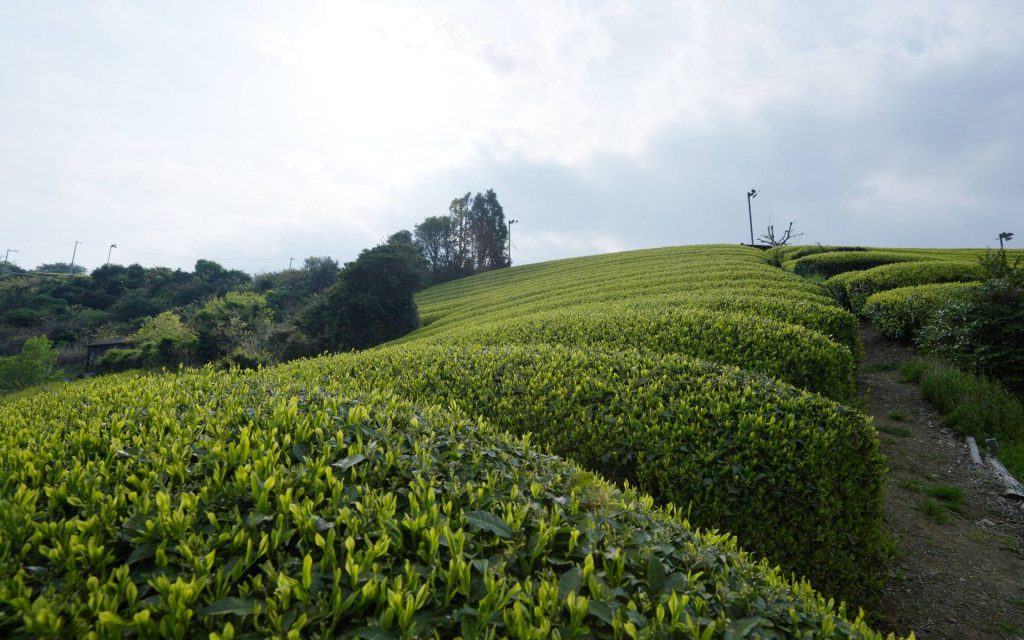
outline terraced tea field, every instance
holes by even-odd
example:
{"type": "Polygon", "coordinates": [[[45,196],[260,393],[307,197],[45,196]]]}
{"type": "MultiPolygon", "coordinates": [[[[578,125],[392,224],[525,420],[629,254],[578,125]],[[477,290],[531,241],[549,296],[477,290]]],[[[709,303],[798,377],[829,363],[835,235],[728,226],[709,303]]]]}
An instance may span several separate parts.
{"type": "Polygon", "coordinates": [[[424,327],[399,341],[370,351],[304,360],[256,372],[187,371],[157,376],[114,375],[0,406],[0,634],[8,636],[125,637],[512,637],[701,638],[770,637],[876,638],[861,616],[832,604],[831,597],[870,607],[885,577],[889,545],[882,523],[883,462],[872,421],[851,407],[859,346],[858,320],[818,286],[773,265],[762,251],[733,246],[668,248],[589,257],[496,271],[426,290],[418,298],[424,327]]]}

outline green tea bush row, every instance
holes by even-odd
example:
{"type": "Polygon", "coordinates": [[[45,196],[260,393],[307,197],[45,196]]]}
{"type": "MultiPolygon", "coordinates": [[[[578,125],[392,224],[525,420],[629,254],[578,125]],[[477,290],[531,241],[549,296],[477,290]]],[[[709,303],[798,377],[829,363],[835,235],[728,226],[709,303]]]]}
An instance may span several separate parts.
{"type": "Polygon", "coordinates": [[[862,271],[847,272],[835,276],[826,281],[823,286],[836,300],[856,313],[860,312],[869,296],[879,292],[902,287],[950,282],[969,282],[981,280],[982,270],[979,264],[975,263],[936,261],[920,261],[889,264],[862,271]]]}
{"type": "Polygon", "coordinates": [[[904,253],[881,251],[835,251],[804,256],[791,263],[793,272],[801,276],[819,276],[827,278],[849,271],[865,270],[887,264],[923,260],[928,258],[904,253]]]}
{"type": "Polygon", "coordinates": [[[881,334],[892,339],[905,340],[912,340],[924,324],[935,312],[949,303],[966,298],[978,284],[971,282],[954,282],[903,287],[877,293],[869,296],[862,310],[862,315],[871,320],[881,334]]]}
{"type": "Polygon", "coordinates": [[[838,400],[850,400],[855,394],[855,364],[850,351],[822,334],[803,327],[753,315],[668,308],[635,311],[614,306],[609,308],[540,313],[517,319],[477,325],[451,334],[444,334],[440,339],[461,344],[500,345],[546,343],[582,348],[615,351],[635,349],[645,353],[690,355],[702,359],[746,368],[838,400]]]}
{"type": "Polygon", "coordinates": [[[0,634],[5,637],[324,638],[506,637],[689,638],[783,637],[879,639],[860,618],[851,621],[803,582],[794,583],[741,551],[730,535],[693,531],[677,510],[653,508],[651,500],[630,490],[620,492],[602,480],[483,423],[470,422],[456,412],[412,403],[386,392],[361,391],[334,381],[307,386],[318,365],[309,363],[244,375],[212,371],[145,377],[114,376],[0,406],[0,634]]]}
{"type": "Polygon", "coordinates": [[[884,565],[885,542],[881,519],[882,485],[885,471],[874,428],[863,415],[820,397],[739,369],[700,362],[680,356],[647,357],[637,352],[606,353],[541,345],[482,348],[404,344],[399,347],[314,361],[303,366],[320,366],[322,381],[351,376],[355,385],[386,386],[402,395],[456,407],[470,415],[479,415],[516,434],[529,434],[540,447],[617,480],[629,480],[661,501],[692,506],[691,517],[699,526],[727,530],[739,536],[740,544],[809,579],[822,591],[861,603],[877,593],[884,565]]]}

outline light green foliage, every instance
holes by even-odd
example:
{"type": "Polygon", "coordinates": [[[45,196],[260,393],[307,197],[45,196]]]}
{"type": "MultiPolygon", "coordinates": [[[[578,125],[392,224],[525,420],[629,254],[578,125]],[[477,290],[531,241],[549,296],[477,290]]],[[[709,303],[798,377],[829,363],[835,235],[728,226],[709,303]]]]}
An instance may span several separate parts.
{"type": "Polygon", "coordinates": [[[893,339],[912,340],[923,325],[935,312],[951,302],[965,299],[978,284],[971,282],[961,282],[922,285],[892,289],[869,296],[862,309],[862,315],[871,320],[882,335],[893,339]]]}
{"type": "MultiPolygon", "coordinates": [[[[806,576],[828,593],[863,602],[878,586],[884,553],[881,504],[884,464],[878,452],[875,431],[863,415],[821,398],[743,371],[666,354],[656,357],[623,349],[614,353],[539,345],[515,347],[455,347],[409,345],[316,361],[322,372],[311,384],[349,376],[359,386],[386,386],[399,394],[429,402],[446,402],[470,415],[481,415],[505,430],[530,436],[540,447],[614,479],[630,481],[662,501],[693,506],[693,519],[703,527],[719,527],[738,535],[744,547],[764,554],[787,570],[806,576]]],[[[302,363],[303,372],[314,363],[302,363]]]]}
{"type": "Polygon", "coordinates": [[[190,364],[198,342],[197,335],[183,323],[177,314],[168,311],[146,319],[134,337],[134,343],[139,350],[143,352],[145,360],[149,366],[172,366],[179,363],[190,364]]]}
{"type": "Polygon", "coordinates": [[[649,498],[631,491],[621,492],[600,479],[483,423],[472,423],[454,413],[321,378],[323,360],[247,374],[207,370],[148,377],[113,376],[0,407],[0,635],[7,637],[330,637],[721,638],[777,634],[792,637],[879,639],[860,618],[852,621],[804,583],[794,583],[739,550],[727,534],[694,532],[676,509],[655,509],[649,498]]]}
{"type": "Polygon", "coordinates": [[[517,319],[488,323],[442,335],[438,341],[462,344],[499,345],[545,343],[608,351],[635,349],[650,355],[685,354],[712,361],[745,367],[836,399],[850,400],[855,390],[854,362],[849,350],[815,331],[764,317],[683,308],[665,307],[632,310],[628,306],[605,305],[599,308],[587,307],[572,311],[543,312],[517,319]]]}
{"type": "Polygon", "coordinates": [[[58,354],[46,336],[36,336],[25,341],[20,354],[13,356],[0,358],[0,390],[18,390],[40,384],[59,377],[60,373],[56,368],[58,354]]]}
{"type": "Polygon", "coordinates": [[[969,282],[981,280],[982,268],[976,263],[937,261],[904,262],[884,265],[863,271],[846,272],[832,277],[824,283],[825,289],[838,301],[856,313],[860,312],[868,298],[875,293],[896,288],[929,284],[951,282],[969,282]]]}
{"type": "Polygon", "coordinates": [[[193,320],[198,340],[197,349],[199,358],[204,361],[212,361],[222,358],[242,364],[255,364],[269,361],[272,354],[268,344],[272,329],[272,313],[263,295],[251,292],[228,292],[224,296],[213,298],[197,312],[193,320]]]}

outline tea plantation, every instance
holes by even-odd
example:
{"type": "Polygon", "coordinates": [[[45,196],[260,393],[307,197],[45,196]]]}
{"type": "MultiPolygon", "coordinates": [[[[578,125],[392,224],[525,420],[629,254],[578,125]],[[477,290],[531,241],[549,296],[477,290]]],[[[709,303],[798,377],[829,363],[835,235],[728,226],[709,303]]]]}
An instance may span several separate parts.
{"type": "Polygon", "coordinates": [[[105,377],[0,405],[0,636],[6,637],[681,638],[878,638],[861,616],[834,601],[869,606],[885,577],[888,548],[880,509],[885,469],[871,421],[842,403],[851,399],[859,345],[856,318],[815,285],[769,263],[772,256],[742,246],[668,248],[589,257],[495,271],[429,289],[418,296],[424,327],[395,343],[364,352],[321,357],[248,373],[207,370],[105,377]]]}

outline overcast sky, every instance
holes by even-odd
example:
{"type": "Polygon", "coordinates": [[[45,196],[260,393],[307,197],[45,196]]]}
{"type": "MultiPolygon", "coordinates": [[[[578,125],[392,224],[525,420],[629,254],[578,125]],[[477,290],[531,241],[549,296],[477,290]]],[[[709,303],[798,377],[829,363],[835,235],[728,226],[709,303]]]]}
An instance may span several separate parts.
{"type": "Polygon", "coordinates": [[[198,256],[252,272],[286,269],[289,259],[326,254],[344,262],[396,231],[445,212],[452,197],[493,187],[511,219],[515,263],[645,247],[749,241],[746,190],[759,189],[753,208],[755,232],[794,221],[807,242],[901,246],[993,246],[1000,231],[1024,232],[1024,5],[1018,1],[667,2],[220,2],[35,2],[6,0],[0,4],[0,249],[23,267],[69,259],[79,239],[77,262],[91,268],[103,264],[113,243],[113,262],[191,268],[198,256]]]}

